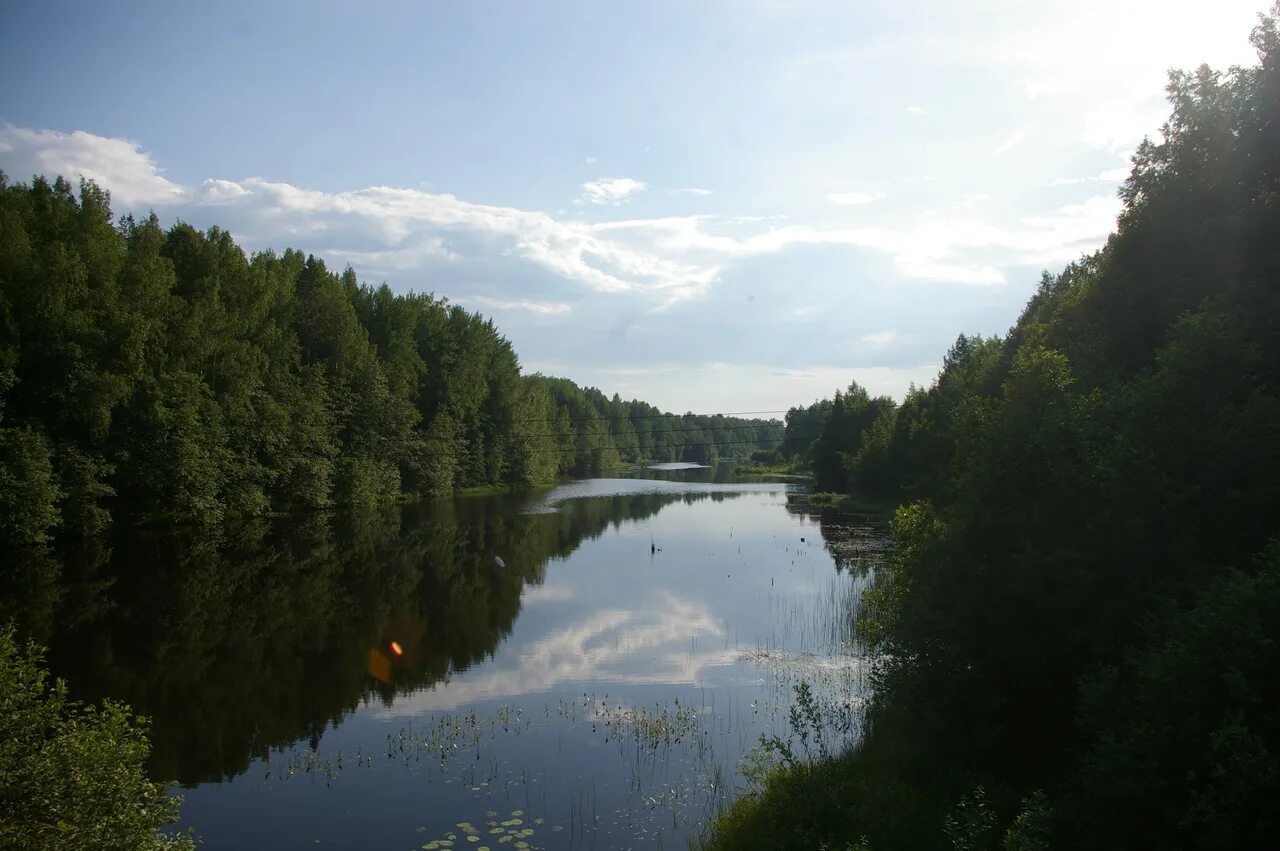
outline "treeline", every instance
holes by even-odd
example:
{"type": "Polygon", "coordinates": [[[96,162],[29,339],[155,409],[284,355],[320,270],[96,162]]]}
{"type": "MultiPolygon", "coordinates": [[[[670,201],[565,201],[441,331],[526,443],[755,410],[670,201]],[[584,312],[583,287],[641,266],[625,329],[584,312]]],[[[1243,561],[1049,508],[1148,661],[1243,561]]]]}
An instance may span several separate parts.
{"type": "Polygon", "coordinates": [[[788,416],[787,451],[809,454],[820,485],[901,502],[894,521],[895,557],[866,600],[861,627],[879,652],[875,695],[863,748],[846,759],[780,775],[759,800],[740,806],[721,826],[722,847],[977,848],[1261,848],[1280,832],[1280,535],[1280,33],[1276,9],[1253,33],[1261,61],[1256,67],[1174,73],[1168,87],[1173,113],[1159,136],[1136,149],[1117,231],[1103,250],[1045,278],[1005,338],[960,337],[933,387],[912,390],[899,407],[856,389],[788,416]]]}
{"type": "Polygon", "coordinates": [[[334,275],[320,260],[293,250],[246,255],[225,230],[200,231],[181,222],[165,231],[156,218],[113,220],[107,193],[90,181],[74,190],[63,178],[14,185],[0,172],[0,541],[15,546],[101,533],[117,517],[206,522],[283,510],[376,504],[410,494],[434,495],[477,486],[518,487],[646,459],[708,461],[777,445],[781,423],[718,417],[676,416],[566,381],[522,374],[516,354],[491,321],[433,296],[362,285],[351,268],[334,275]]]}

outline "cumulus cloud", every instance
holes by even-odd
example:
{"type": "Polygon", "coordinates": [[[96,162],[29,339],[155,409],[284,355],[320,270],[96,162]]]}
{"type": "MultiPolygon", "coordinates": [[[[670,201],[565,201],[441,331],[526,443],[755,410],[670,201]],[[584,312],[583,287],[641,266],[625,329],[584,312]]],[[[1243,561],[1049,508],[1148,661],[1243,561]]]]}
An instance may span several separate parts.
{"type": "MultiPolygon", "coordinates": [[[[113,192],[119,208],[163,206],[191,221],[201,212],[243,235],[251,248],[303,243],[336,263],[351,263],[373,273],[414,271],[439,263],[522,262],[594,291],[637,296],[658,310],[707,293],[729,265],[801,246],[844,246],[884,253],[902,276],[949,283],[999,284],[1010,265],[1057,263],[1100,244],[1113,227],[1120,202],[1105,196],[1000,224],[989,223],[977,209],[960,209],[950,216],[936,215],[892,226],[845,228],[775,221],[775,217],[674,216],[593,223],[569,220],[540,211],[469,202],[450,194],[381,185],[332,193],[262,178],[210,179],[190,189],[166,179],[149,154],[130,141],[91,135],[5,126],[0,131],[4,165],[51,174],[85,174],[113,192]]],[[[488,306],[546,316],[565,312],[569,305],[562,299],[543,301],[508,296],[488,306]]],[[[597,197],[620,202],[644,189],[644,183],[627,177],[587,183],[597,197]]],[[[850,192],[831,195],[836,203],[870,203],[880,194],[850,192]]]]}
{"type": "Polygon", "coordinates": [[[151,156],[136,143],[124,139],[104,137],[78,130],[70,133],[44,129],[33,129],[0,124],[0,142],[14,178],[23,179],[30,175],[63,176],[73,180],[80,177],[93,180],[110,189],[116,202],[126,205],[173,203],[182,200],[187,194],[184,188],[164,177],[151,156]]]}
{"type": "Polygon", "coordinates": [[[647,188],[647,183],[631,178],[603,178],[582,184],[582,195],[578,198],[578,203],[589,203],[599,205],[611,205],[616,206],[624,203],[647,188]]]}
{"type": "Polygon", "coordinates": [[[906,227],[824,228],[801,225],[775,227],[742,236],[710,231],[718,223],[705,215],[617,221],[591,226],[595,234],[626,232],[627,242],[651,245],[654,251],[727,260],[778,253],[794,246],[850,246],[877,250],[892,256],[895,269],[904,276],[943,282],[983,285],[1001,284],[1006,279],[1000,266],[1057,263],[1076,258],[1084,251],[1098,246],[1113,229],[1120,202],[1112,196],[1097,196],[1084,202],[1062,206],[1039,215],[1022,217],[1011,224],[990,224],[966,209],[960,217],[928,216],[906,227]]]}

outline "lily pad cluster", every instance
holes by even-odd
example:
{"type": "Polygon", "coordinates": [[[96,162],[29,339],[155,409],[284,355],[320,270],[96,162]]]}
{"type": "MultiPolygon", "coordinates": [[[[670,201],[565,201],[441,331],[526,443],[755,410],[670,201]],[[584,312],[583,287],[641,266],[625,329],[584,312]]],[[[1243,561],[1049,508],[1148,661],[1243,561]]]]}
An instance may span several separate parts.
{"type": "MultiPolygon", "coordinates": [[[[493,810],[486,811],[486,820],[483,827],[464,821],[456,824],[456,831],[449,831],[441,838],[428,841],[420,847],[425,851],[445,851],[449,849],[471,848],[475,851],[492,851],[499,847],[527,851],[536,847],[529,842],[535,836],[535,827],[542,827],[545,819],[538,817],[533,819],[531,824],[526,823],[524,809],[512,810],[510,817],[500,820],[498,812],[493,810]]],[[[561,831],[563,827],[556,825],[551,827],[551,831],[561,831]]]]}

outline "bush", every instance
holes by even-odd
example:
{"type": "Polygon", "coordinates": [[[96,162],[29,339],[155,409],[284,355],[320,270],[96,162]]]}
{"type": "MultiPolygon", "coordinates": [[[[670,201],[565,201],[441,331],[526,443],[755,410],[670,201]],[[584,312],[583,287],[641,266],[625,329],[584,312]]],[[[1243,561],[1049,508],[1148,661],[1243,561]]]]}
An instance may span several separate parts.
{"type": "Polygon", "coordinates": [[[94,849],[98,851],[146,849],[194,849],[190,835],[164,835],[158,829],[177,820],[180,798],[165,796],[165,784],[148,781],[143,766],[149,752],[146,720],[133,717],[127,706],[107,701],[100,707],[84,706],[69,700],[64,680],[49,681],[38,647],[17,645],[12,626],[0,630],[0,813],[0,847],[20,849],[94,849]]]}

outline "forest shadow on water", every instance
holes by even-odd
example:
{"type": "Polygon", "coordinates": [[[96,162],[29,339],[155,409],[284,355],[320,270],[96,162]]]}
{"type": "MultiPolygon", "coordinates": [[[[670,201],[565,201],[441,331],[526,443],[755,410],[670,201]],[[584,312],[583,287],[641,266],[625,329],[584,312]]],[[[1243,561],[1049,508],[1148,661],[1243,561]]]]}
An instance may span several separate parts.
{"type": "Polygon", "coordinates": [[[635,473],[644,478],[586,479],[545,491],[441,500],[356,514],[317,513],[228,526],[214,534],[192,530],[131,530],[94,552],[34,555],[23,576],[62,575],[7,596],[28,634],[49,645],[49,664],[81,700],[121,699],[152,720],[151,776],[182,784],[184,822],[213,847],[413,847],[426,846],[605,847],[636,840],[681,847],[750,782],[752,762],[780,753],[819,756],[854,741],[867,686],[851,616],[887,544],[883,528],[873,519],[811,509],[802,494],[780,483],[734,481],[721,467],[635,473]]]}

